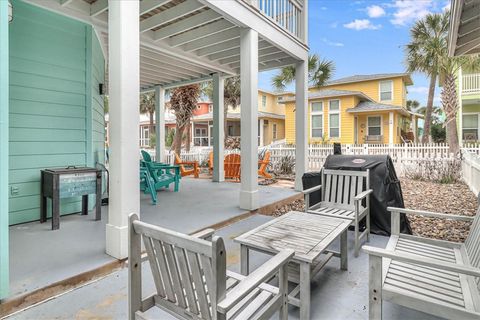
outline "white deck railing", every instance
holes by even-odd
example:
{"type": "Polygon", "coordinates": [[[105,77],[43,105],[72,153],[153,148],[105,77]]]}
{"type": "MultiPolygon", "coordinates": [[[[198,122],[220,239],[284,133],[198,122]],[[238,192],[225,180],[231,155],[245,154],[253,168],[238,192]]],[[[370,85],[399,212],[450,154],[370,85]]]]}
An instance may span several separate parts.
{"type": "Polygon", "coordinates": [[[462,77],[462,94],[469,94],[476,93],[480,94],[480,73],[474,73],[470,74],[463,74],[462,77]]]}
{"type": "Polygon", "coordinates": [[[303,5],[302,0],[243,0],[245,1],[286,30],[303,41],[303,5]]]}
{"type": "Polygon", "coordinates": [[[463,153],[462,162],[462,177],[465,182],[469,187],[472,192],[477,195],[480,190],[480,157],[477,152],[477,154],[468,151],[463,153]]]}

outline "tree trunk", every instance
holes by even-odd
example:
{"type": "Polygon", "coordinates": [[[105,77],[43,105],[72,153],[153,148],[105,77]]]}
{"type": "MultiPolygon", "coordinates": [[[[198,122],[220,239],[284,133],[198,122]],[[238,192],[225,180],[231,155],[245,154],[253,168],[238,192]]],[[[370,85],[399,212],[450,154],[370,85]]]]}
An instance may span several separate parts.
{"type": "Polygon", "coordinates": [[[227,121],[228,115],[228,106],[224,106],[224,144],[226,143],[228,136],[228,119],[227,121]]]}
{"type": "Polygon", "coordinates": [[[429,89],[428,98],[426,108],[425,116],[424,131],[422,139],[422,143],[427,143],[431,141],[431,131],[430,133],[431,128],[432,116],[433,106],[434,92],[435,94],[436,78],[437,78],[436,74],[432,74],[434,75],[431,75],[429,89]]]}
{"type": "Polygon", "coordinates": [[[191,147],[191,123],[189,119],[188,124],[186,127],[187,132],[186,137],[186,151],[189,152],[191,147]]]}
{"type": "Polygon", "coordinates": [[[177,124],[174,140],[174,145],[175,145],[174,149],[176,153],[180,156],[181,152],[182,140],[183,133],[185,126],[181,127],[180,128],[177,124]]]}
{"type": "Polygon", "coordinates": [[[447,74],[445,77],[441,94],[442,104],[443,109],[446,115],[446,130],[447,140],[449,147],[450,152],[456,155],[460,150],[457,128],[457,119],[458,105],[456,84],[456,80],[454,74],[447,74]]]}
{"type": "Polygon", "coordinates": [[[150,131],[151,133],[155,133],[154,115],[154,113],[153,112],[149,112],[150,122],[150,131]]]}

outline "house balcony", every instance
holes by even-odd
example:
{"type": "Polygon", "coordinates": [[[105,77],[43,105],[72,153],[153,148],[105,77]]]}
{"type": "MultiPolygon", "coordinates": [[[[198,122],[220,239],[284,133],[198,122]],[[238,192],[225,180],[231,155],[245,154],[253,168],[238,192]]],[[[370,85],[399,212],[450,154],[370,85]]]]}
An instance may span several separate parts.
{"type": "Polygon", "coordinates": [[[473,95],[480,94],[480,73],[470,73],[468,74],[464,74],[462,75],[461,90],[461,94],[464,95],[473,95]]]}

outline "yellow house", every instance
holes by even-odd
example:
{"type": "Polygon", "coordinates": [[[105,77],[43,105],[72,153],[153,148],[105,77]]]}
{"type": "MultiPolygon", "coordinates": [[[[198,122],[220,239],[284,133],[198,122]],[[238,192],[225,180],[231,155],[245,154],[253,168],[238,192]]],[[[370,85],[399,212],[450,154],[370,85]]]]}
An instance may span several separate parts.
{"type": "MultiPolygon", "coordinates": [[[[407,141],[416,142],[417,122],[419,115],[411,112],[406,109],[407,86],[413,84],[410,75],[405,73],[390,74],[358,75],[331,81],[320,89],[311,88],[308,97],[309,104],[308,121],[309,143],[339,142],[343,144],[366,143],[387,144],[395,144],[407,141]]],[[[295,144],[295,96],[284,98],[286,118],[285,122],[286,132],[286,143],[295,144]]]]}

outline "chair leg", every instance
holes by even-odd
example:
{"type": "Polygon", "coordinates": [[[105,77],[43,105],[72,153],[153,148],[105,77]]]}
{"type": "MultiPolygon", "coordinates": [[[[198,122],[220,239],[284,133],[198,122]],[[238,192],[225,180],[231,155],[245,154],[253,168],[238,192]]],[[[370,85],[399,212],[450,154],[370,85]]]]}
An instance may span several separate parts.
{"type": "Polygon", "coordinates": [[[366,226],[367,238],[367,242],[371,241],[370,240],[370,229],[371,227],[370,210],[368,209],[366,217],[366,226]]]}
{"type": "Polygon", "coordinates": [[[357,257],[359,256],[359,225],[357,217],[355,220],[354,241],[354,256],[357,257]]]}
{"type": "Polygon", "coordinates": [[[382,320],[382,279],[383,275],[382,270],[382,258],[380,257],[370,255],[369,258],[369,319],[374,320],[382,320]]]}

